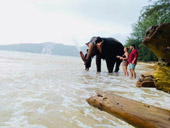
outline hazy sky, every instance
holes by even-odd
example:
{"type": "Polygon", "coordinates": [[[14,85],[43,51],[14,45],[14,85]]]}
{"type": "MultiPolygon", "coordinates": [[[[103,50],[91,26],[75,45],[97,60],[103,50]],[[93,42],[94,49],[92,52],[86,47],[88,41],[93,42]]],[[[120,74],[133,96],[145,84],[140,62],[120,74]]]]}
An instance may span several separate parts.
{"type": "Polygon", "coordinates": [[[92,36],[113,37],[125,44],[126,37],[133,31],[131,25],[135,23],[138,19],[141,10],[143,6],[148,5],[148,0],[0,0],[0,44],[28,43],[35,43],[50,42],[61,43],[70,45],[74,45],[74,41],[76,41],[81,45],[89,41],[92,36]]]}

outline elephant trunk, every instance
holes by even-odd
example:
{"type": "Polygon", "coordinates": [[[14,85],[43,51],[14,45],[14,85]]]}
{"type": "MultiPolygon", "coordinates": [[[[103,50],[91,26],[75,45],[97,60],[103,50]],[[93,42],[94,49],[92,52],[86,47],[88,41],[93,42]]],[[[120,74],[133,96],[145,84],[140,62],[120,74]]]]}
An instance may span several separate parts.
{"type": "Polygon", "coordinates": [[[86,61],[90,59],[91,58],[94,45],[91,43],[89,43],[88,47],[89,47],[87,55],[88,56],[84,59],[86,59],[86,61]]]}
{"type": "Polygon", "coordinates": [[[94,47],[92,43],[89,43],[88,45],[89,49],[88,50],[86,58],[83,53],[80,51],[80,55],[83,61],[86,62],[90,59],[92,55],[93,47],[94,47]]]}

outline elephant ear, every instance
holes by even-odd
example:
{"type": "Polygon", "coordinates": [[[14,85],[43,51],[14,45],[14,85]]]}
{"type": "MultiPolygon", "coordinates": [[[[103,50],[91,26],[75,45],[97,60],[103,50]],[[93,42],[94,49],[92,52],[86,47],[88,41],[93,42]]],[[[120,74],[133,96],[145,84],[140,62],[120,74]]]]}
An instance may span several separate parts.
{"type": "Polygon", "coordinates": [[[103,41],[104,40],[100,37],[97,37],[95,41],[96,43],[96,44],[103,41]]]}
{"type": "Polygon", "coordinates": [[[89,50],[88,51],[87,56],[84,60],[85,62],[95,55],[96,55],[97,50],[96,49],[96,44],[102,41],[102,38],[98,37],[92,37],[90,41],[88,43],[89,50]]]}

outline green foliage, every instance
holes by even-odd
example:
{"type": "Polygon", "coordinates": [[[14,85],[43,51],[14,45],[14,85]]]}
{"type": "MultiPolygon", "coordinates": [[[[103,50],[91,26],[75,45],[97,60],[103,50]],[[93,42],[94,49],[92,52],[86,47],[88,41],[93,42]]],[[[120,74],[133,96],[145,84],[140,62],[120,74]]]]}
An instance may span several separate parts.
{"type": "Polygon", "coordinates": [[[153,25],[164,23],[166,23],[170,22],[170,0],[158,0],[152,3],[154,4],[150,5],[149,5],[143,8],[142,13],[140,17],[140,20],[152,20],[152,22],[156,24],[153,25]]]}
{"type": "Polygon", "coordinates": [[[125,46],[129,46],[134,43],[139,53],[139,57],[138,60],[143,61],[156,61],[157,59],[153,52],[152,52],[145,46],[141,43],[145,36],[146,30],[152,26],[164,23],[169,23],[170,21],[170,0],[158,0],[153,2],[152,1],[152,5],[150,5],[143,7],[142,12],[141,10],[141,15],[138,20],[137,23],[132,26],[133,30],[133,31],[130,36],[129,38],[128,36],[127,42],[125,46]]]}

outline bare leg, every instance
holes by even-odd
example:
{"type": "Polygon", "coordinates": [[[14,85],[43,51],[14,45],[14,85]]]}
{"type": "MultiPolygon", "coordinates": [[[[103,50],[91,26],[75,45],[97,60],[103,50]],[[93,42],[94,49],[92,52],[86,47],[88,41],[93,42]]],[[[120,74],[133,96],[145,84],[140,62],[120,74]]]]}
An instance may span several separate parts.
{"type": "Polygon", "coordinates": [[[128,76],[129,76],[127,69],[127,66],[125,66],[125,75],[128,76]]]}
{"type": "Polygon", "coordinates": [[[133,78],[136,79],[136,74],[134,70],[132,68],[133,78]]]}
{"type": "Polygon", "coordinates": [[[125,67],[124,65],[123,68],[123,75],[126,76],[125,67]]]}
{"type": "Polygon", "coordinates": [[[130,77],[132,80],[133,77],[133,73],[131,68],[130,70],[130,77]]]}

